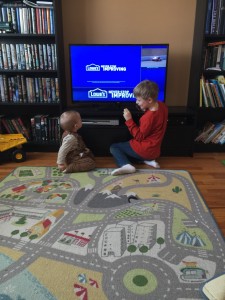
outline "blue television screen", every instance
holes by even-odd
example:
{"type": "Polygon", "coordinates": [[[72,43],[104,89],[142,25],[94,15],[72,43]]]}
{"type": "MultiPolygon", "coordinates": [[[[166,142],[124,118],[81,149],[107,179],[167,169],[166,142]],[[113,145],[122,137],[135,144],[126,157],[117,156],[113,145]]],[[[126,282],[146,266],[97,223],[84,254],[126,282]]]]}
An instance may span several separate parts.
{"type": "Polygon", "coordinates": [[[166,86],[169,44],[153,44],[143,45],[123,44],[101,45],[79,44],[70,44],[69,51],[71,74],[71,83],[72,103],[99,102],[136,102],[133,93],[133,89],[140,81],[148,79],[157,83],[159,87],[159,91],[158,100],[165,102],[166,96],[166,86]]]}

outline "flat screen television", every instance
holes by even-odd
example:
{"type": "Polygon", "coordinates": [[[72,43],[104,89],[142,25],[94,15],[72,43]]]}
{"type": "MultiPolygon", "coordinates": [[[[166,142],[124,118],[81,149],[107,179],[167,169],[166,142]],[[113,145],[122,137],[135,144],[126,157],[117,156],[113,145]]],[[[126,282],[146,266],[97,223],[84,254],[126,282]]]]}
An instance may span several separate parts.
{"type": "Polygon", "coordinates": [[[106,103],[110,104],[117,103],[135,103],[135,99],[133,93],[133,89],[140,81],[148,79],[157,83],[159,87],[158,101],[166,102],[166,88],[169,48],[169,44],[103,44],[69,44],[69,52],[71,76],[71,95],[73,104],[102,103],[106,103]]]}

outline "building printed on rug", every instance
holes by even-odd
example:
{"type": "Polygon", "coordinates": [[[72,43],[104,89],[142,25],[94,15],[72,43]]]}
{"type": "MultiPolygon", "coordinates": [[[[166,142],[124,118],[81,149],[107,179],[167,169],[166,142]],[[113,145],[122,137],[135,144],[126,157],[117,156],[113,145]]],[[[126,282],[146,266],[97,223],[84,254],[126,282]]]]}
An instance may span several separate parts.
{"type": "Polygon", "coordinates": [[[15,299],[51,300],[96,299],[129,299],[133,300],[140,299],[200,299],[199,288],[202,283],[219,273],[225,268],[225,243],[205,203],[192,180],[190,174],[184,171],[156,170],[140,170],[133,174],[114,177],[110,175],[111,169],[99,169],[89,172],[63,174],[57,168],[45,167],[19,167],[0,183],[0,298],[15,299]],[[22,288],[18,283],[23,283],[28,289],[22,288]]]}

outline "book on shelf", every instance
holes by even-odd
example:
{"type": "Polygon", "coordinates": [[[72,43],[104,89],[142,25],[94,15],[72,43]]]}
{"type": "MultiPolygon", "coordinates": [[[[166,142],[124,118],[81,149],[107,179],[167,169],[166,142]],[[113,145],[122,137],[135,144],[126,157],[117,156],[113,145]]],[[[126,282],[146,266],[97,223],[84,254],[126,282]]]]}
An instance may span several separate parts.
{"type": "Polygon", "coordinates": [[[29,61],[29,55],[28,51],[29,53],[28,47],[29,49],[29,45],[28,44],[24,44],[24,50],[25,64],[25,68],[26,70],[30,70],[31,68],[29,61]]]}
{"type": "Polygon", "coordinates": [[[5,102],[8,102],[9,101],[8,92],[7,80],[7,76],[6,75],[2,75],[3,82],[4,94],[5,98],[5,102]]]}
{"type": "Polygon", "coordinates": [[[49,137],[51,141],[55,143],[59,143],[61,139],[61,132],[59,122],[59,117],[50,117],[49,120],[49,137]]]}
{"type": "Polygon", "coordinates": [[[17,84],[18,90],[18,101],[19,103],[23,103],[23,97],[22,86],[22,82],[21,77],[20,75],[16,75],[17,84]]]}
{"type": "Polygon", "coordinates": [[[222,70],[225,70],[225,45],[223,45],[222,50],[221,58],[220,62],[220,66],[222,70]]]}
{"type": "Polygon", "coordinates": [[[10,46],[7,42],[5,45],[6,49],[6,56],[8,69],[11,70],[12,68],[12,63],[10,50],[10,46]]]}
{"type": "Polygon", "coordinates": [[[51,83],[50,78],[46,78],[46,88],[47,98],[47,102],[50,103],[52,102],[52,98],[51,87],[51,83]]]}
{"type": "MultiPolygon", "coordinates": [[[[27,5],[22,1],[16,3],[13,0],[13,3],[2,3],[0,11],[0,21],[6,24],[8,23],[10,27],[10,32],[22,34],[55,34],[54,23],[54,18],[53,5],[43,5],[35,7],[30,7],[32,6],[27,5]]],[[[4,33],[8,33],[5,29],[4,33]]]]}
{"type": "Polygon", "coordinates": [[[17,32],[16,16],[16,11],[15,7],[8,7],[9,11],[10,9],[11,15],[11,22],[10,27],[11,27],[13,32],[17,32]]]}
{"type": "Polygon", "coordinates": [[[207,9],[206,19],[205,30],[205,34],[210,34],[211,32],[211,26],[212,14],[212,10],[213,0],[208,0],[207,9]]]}
{"type": "Polygon", "coordinates": [[[4,70],[8,70],[9,69],[7,55],[6,48],[6,44],[4,43],[1,44],[2,48],[2,54],[3,68],[4,70]]]}
{"type": "Polygon", "coordinates": [[[13,134],[15,133],[19,133],[23,134],[25,138],[29,141],[31,139],[29,127],[30,127],[29,124],[25,123],[24,120],[23,121],[21,117],[10,117],[3,115],[0,119],[2,130],[0,130],[4,133],[13,134]]]}
{"type": "Polygon", "coordinates": [[[221,66],[222,52],[223,51],[222,46],[224,49],[224,46],[220,45],[219,44],[217,53],[216,58],[216,66],[217,68],[221,68],[221,66]]]}
{"type": "Polygon", "coordinates": [[[204,143],[208,143],[212,142],[213,139],[223,130],[224,130],[224,124],[220,123],[216,123],[218,124],[215,124],[214,128],[210,134],[209,132],[209,134],[205,140],[204,139],[204,143]]]}
{"type": "Polygon", "coordinates": [[[211,21],[210,34],[216,34],[216,29],[218,20],[219,8],[218,6],[219,2],[218,0],[213,0],[212,7],[212,14],[211,21]]]}
{"type": "Polygon", "coordinates": [[[19,44],[20,57],[21,65],[21,70],[26,70],[26,62],[25,53],[25,49],[24,44],[19,44]]]}
{"type": "Polygon", "coordinates": [[[11,76],[1,75],[0,73],[0,102],[11,103],[58,103],[59,101],[58,78],[52,77],[25,77],[22,73],[22,75],[11,76]]]}
{"type": "Polygon", "coordinates": [[[35,115],[34,118],[35,131],[36,139],[37,142],[42,142],[41,126],[41,116],[43,115],[35,115]]]}
{"type": "Polygon", "coordinates": [[[220,0],[220,18],[218,28],[219,26],[218,30],[218,34],[225,34],[225,0],[220,0]]]}
{"type": "Polygon", "coordinates": [[[24,75],[21,75],[21,81],[22,95],[23,103],[27,103],[28,101],[27,96],[26,81],[24,75]]]}
{"type": "Polygon", "coordinates": [[[18,122],[19,126],[21,129],[21,131],[24,135],[29,141],[31,140],[30,125],[30,123],[28,119],[27,118],[22,119],[22,117],[17,117],[16,120],[18,122]]]}
{"type": "Polygon", "coordinates": [[[55,97],[56,101],[55,100],[56,103],[60,102],[59,89],[59,82],[58,78],[55,78],[55,95],[56,99],[55,97]]]}
{"type": "Polygon", "coordinates": [[[214,84],[211,83],[202,76],[201,81],[200,79],[201,84],[202,100],[201,102],[203,107],[217,107],[218,105],[218,103],[216,97],[214,84]]]}
{"type": "Polygon", "coordinates": [[[224,134],[219,141],[218,144],[223,145],[225,144],[225,134],[224,134]]]}
{"type": "Polygon", "coordinates": [[[225,125],[224,123],[221,129],[215,136],[212,140],[211,142],[215,144],[221,143],[219,142],[224,138],[225,134],[225,125]]]}
{"type": "Polygon", "coordinates": [[[206,123],[203,128],[195,139],[195,142],[204,142],[208,136],[213,130],[215,126],[215,124],[211,122],[206,122],[206,123]]]}
{"type": "Polygon", "coordinates": [[[11,77],[12,87],[12,102],[14,103],[18,103],[19,101],[18,91],[18,87],[16,77],[11,77]]]}
{"type": "Polygon", "coordinates": [[[201,87],[200,85],[201,94],[202,102],[201,100],[201,105],[205,107],[209,107],[208,99],[207,99],[205,87],[205,80],[203,76],[202,76],[200,80],[200,83],[201,87]]]}
{"type": "Polygon", "coordinates": [[[216,1],[214,0],[214,2],[217,2],[217,11],[216,22],[216,26],[214,34],[221,34],[222,32],[222,28],[223,24],[221,23],[222,21],[222,12],[224,9],[223,5],[223,0],[218,0],[216,1]]]}
{"type": "Polygon", "coordinates": [[[200,78],[200,82],[199,93],[199,107],[203,107],[203,98],[202,83],[203,80],[204,79],[200,78]]]}
{"type": "Polygon", "coordinates": [[[225,98],[224,100],[223,95],[220,88],[222,87],[218,85],[220,84],[219,83],[217,79],[209,79],[209,81],[212,85],[213,88],[215,92],[215,98],[217,102],[219,108],[220,107],[225,107],[225,98]]]}
{"type": "Polygon", "coordinates": [[[0,44],[0,69],[3,69],[3,62],[2,49],[2,44],[0,44]]]}
{"type": "Polygon", "coordinates": [[[2,123],[4,127],[7,134],[11,134],[16,133],[16,132],[11,125],[8,118],[6,118],[6,117],[2,119],[2,123]]]}
{"type": "Polygon", "coordinates": [[[15,44],[10,43],[10,53],[9,53],[11,58],[12,64],[12,68],[13,70],[17,70],[18,68],[18,62],[16,53],[16,49],[15,44]]]}
{"type": "Polygon", "coordinates": [[[39,59],[39,66],[42,71],[44,68],[44,62],[43,55],[44,57],[42,45],[40,44],[38,44],[39,59]]]}
{"type": "Polygon", "coordinates": [[[12,118],[11,120],[13,125],[16,130],[16,133],[21,133],[21,127],[20,129],[19,124],[15,118],[12,118]]]}
{"type": "Polygon", "coordinates": [[[195,142],[202,142],[206,144],[207,143],[216,143],[216,144],[220,143],[221,139],[223,139],[225,134],[225,120],[224,120],[221,122],[215,123],[207,121],[203,128],[195,139],[195,142]]]}
{"type": "Polygon", "coordinates": [[[218,42],[208,43],[208,45],[205,50],[204,57],[204,69],[207,70],[219,70],[217,71],[225,70],[225,41],[220,41],[218,42]]]}
{"type": "Polygon", "coordinates": [[[218,86],[220,94],[221,94],[221,98],[222,98],[224,104],[223,107],[225,107],[225,85],[219,82],[218,81],[218,86]]]}
{"type": "Polygon", "coordinates": [[[49,116],[46,114],[47,115],[42,115],[41,120],[41,127],[42,139],[45,143],[46,142],[49,140],[49,135],[48,120],[49,116]]]}
{"type": "Polygon", "coordinates": [[[59,143],[61,137],[61,133],[59,123],[59,117],[50,116],[47,114],[40,114],[34,116],[30,119],[33,138],[33,140],[39,143],[44,143],[48,142],[55,143],[59,143]]]}
{"type": "Polygon", "coordinates": [[[8,102],[13,102],[13,94],[12,81],[10,77],[8,77],[8,95],[9,99],[8,97],[8,102]]]}
{"type": "Polygon", "coordinates": [[[214,100],[214,89],[213,89],[211,84],[207,81],[209,80],[206,80],[205,83],[206,94],[208,101],[210,107],[215,107],[213,108],[217,107],[217,105],[214,100]]]}
{"type": "Polygon", "coordinates": [[[47,34],[51,34],[51,30],[50,15],[50,10],[48,7],[46,10],[47,27],[47,34]]]}
{"type": "MultiPolygon", "coordinates": [[[[209,83],[212,93],[215,104],[215,107],[223,107],[221,100],[219,96],[217,84],[216,85],[213,81],[212,83],[210,79],[209,81],[210,81],[209,83]]],[[[211,104],[210,107],[213,107],[211,104]]]]}
{"type": "Polygon", "coordinates": [[[224,84],[220,81],[218,75],[216,78],[212,79],[207,79],[202,75],[201,79],[200,80],[200,96],[202,100],[200,98],[200,108],[201,106],[208,107],[225,107],[225,89],[224,84]]]}
{"type": "Polygon", "coordinates": [[[39,87],[38,78],[36,77],[32,80],[34,80],[35,94],[35,101],[36,103],[40,102],[40,91],[39,87]]]}
{"type": "Polygon", "coordinates": [[[27,44],[28,61],[29,70],[33,70],[37,68],[36,67],[34,63],[33,62],[32,47],[32,45],[31,44],[27,44]]]}
{"type": "Polygon", "coordinates": [[[36,139],[35,124],[35,122],[34,117],[31,117],[30,119],[31,129],[32,141],[34,141],[35,143],[36,139]]]}
{"type": "Polygon", "coordinates": [[[217,35],[221,34],[225,34],[224,28],[225,14],[224,8],[225,6],[225,0],[208,0],[206,18],[205,29],[205,33],[208,34],[213,34],[217,35]]]}
{"type": "Polygon", "coordinates": [[[31,19],[32,29],[32,33],[35,34],[37,33],[37,23],[35,9],[36,8],[32,7],[30,8],[31,12],[31,19]]]}
{"type": "Polygon", "coordinates": [[[5,101],[4,87],[3,82],[3,75],[0,74],[0,103],[5,101]]]}
{"type": "Polygon", "coordinates": [[[40,64],[38,50],[38,45],[36,44],[33,45],[34,51],[34,57],[35,61],[34,65],[35,65],[37,70],[41,69],[40,68],[40,64]]]}

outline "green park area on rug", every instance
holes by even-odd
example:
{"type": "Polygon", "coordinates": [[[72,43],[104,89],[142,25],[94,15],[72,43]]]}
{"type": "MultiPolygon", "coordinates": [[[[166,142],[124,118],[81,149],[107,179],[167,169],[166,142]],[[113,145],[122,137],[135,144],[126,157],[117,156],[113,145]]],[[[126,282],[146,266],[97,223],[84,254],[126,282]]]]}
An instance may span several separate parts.
{"type": "Polygon", "coordinates": [[[97,169],[91,172],[64,174],[54,167],[18,167],[0,183],[0,299],[9,300],[103,300],[107,299],[114,300],[164,300],[202,299],[201,286],[205,282],[225,271],[225,241],[215,221],[189,173],[182,170],[170,170],[142,169],[132,174],[120,176],[110,176],[111,169],[97,169]]]}

